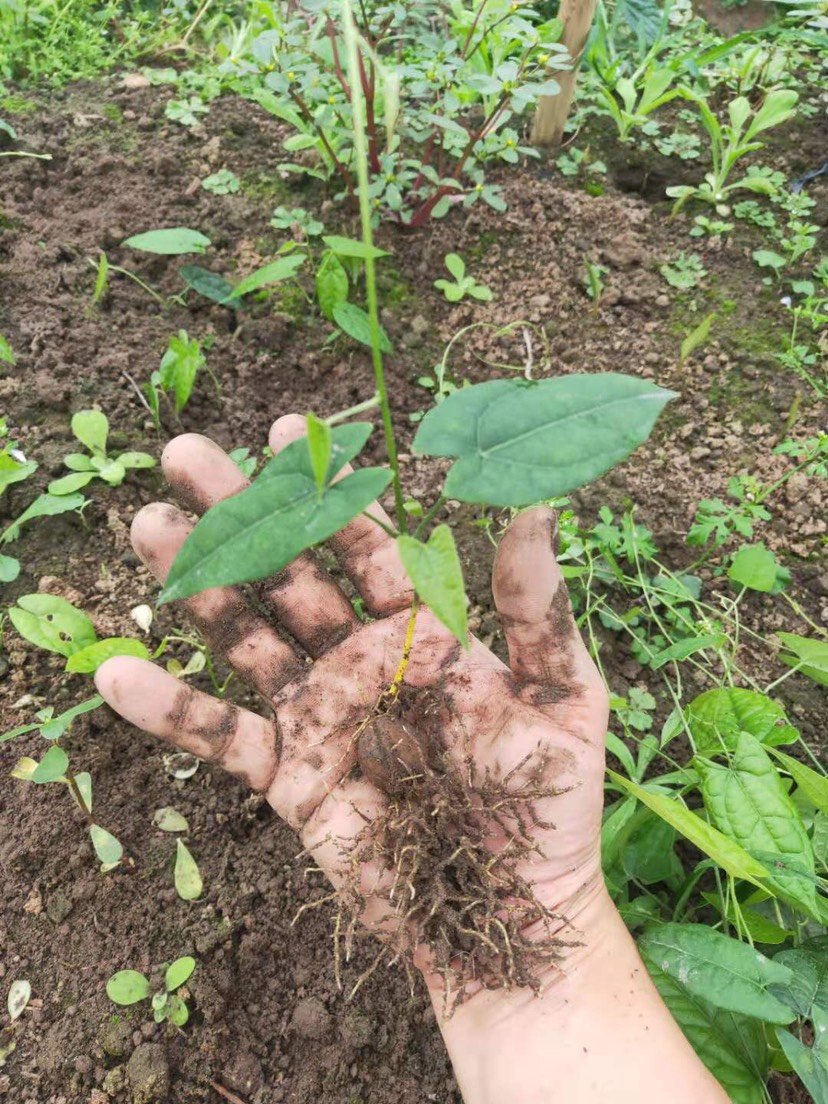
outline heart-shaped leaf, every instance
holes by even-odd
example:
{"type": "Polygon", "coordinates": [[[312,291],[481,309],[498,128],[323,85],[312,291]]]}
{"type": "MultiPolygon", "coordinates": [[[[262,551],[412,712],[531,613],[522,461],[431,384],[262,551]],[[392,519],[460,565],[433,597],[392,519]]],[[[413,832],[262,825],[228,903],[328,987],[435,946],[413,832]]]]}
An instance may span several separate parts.
{"type": "Polygon", "coordinates": [[[448,497],[500,506],[522,506],[563,495],[601,475],[626,457],[649,436],[659,412],[675,395],[639,378],[610,373],[531,381],[506,379],[487,382],[457,391],[424,416],[413,443],[414,452],[458,458],[448,474],[444,492],[448,497]]]}

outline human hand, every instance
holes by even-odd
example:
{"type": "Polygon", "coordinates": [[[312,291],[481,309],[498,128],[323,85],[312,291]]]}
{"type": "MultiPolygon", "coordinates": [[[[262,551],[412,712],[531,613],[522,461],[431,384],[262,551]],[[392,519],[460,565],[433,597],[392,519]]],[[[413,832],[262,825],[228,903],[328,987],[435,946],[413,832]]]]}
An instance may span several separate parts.
{"type": "MultiPolygon", "coordinates": [[[[352,914],[397,953],[410,950],[440,1011],[449,989],[463,989],[467,1001],[441,1026],[466,1104],[548,1104],[555,1100],[649,1104],[723,1104],[727,1099],[694,1054],[653,987],[602,881],[599,852],[607,694],[577,632],[553,548],[554,515],[544,508],[518,515],[499,542],[492,589],[509,650],[509,668],[476,639],[467,651],[426,609],[419,612],[411,655],[397,703],[387,697],[403,654],[413,596],[391,537],[365,516],[355,519],[329,545],[375,620],[362,624],[345,594],[310,552],[303,555],[259,590],[266,609],[307,655],[306,661],[236,588],[215,588],[184,602],[208,641],[273,708],[272,720],[201,693],[145,660],[112,658],[98,670],[95,682],[108,703],[131,722],[246,779],[296,831],[346,903],[363,898],[352,914]],[[479,898],[481,854],[496,883],[479,898]],[[454,862],[464,846],[475,862],[454,862]],[[414,862],[405,833],[415,831],[414,862]],[[545,987],[544,1001],[531,993],[545,987]]],[[[195,434],[171,441],[162,458],[165,473],[181,501],[200,512],[246,487],[247,480],[217,445],[195,434]]],[[[157,503],[138,513],[131,534],[137,554],[162,581],[192,527],[182,511],[157,503]]],[[[269,440],[275,453],[304,433],[304,419],[290,415],[274,423],[269,440]]],[[[389,524],[378,504],[367,512],[389,524]]]]}
{"type": "MultiPolygon", "coordinates": [[[[402,654],[413,596],[391,537],[364,515],[351,523],[329,543],[375,620],[363,625],[341,588],[308,552],[260,589],[263,603],[313,661],[308,665],[236,588],[215,588],[184,602],[208,641],[273,708],[274,721],[204,695],[146,661],[122,657],[102,665],[96,680],[104,699],[131,722],[245,778],[295,830],[335,887],[354,890],[354,854],[360,856],[361,921],[390,938],[393,925],[387,897],[401,846],[378,848],[366,825],[387,825],[389,802],[378,782],[394,786],[394,773],[406,776],[405,752],[387,745],[398,725],[365,725],[388,705],[382,697],[391,685],[402,654]]],[[[459,979],[465,983],[485,965],[497,975],[494,946],[507,964],[509,939],[491,918],[521,886],[536,897],[507,929],[514,935],[530,926],[533,940],[559,933],[563,942],[580,943],[579,912],[601,886],[599,850],[606,692],[577,632],[553,548],[554,514],[538,508],[517,517],[500,542],[492,585],[509,649],[510,670],[476,639],[467,651],[427,610],[421,609],[396,714],[428,741],[432,783],[425,800],[441,803],[447,815],[434,821],[436,831],[457,836],[442,841],[442,852],[421,838],[423,871],[403,870],[409,897],[417,894],[430,912],[426,889],[442,895],[435,867],[462,843],[466,821],[456,815],[458,801],[484,805],[482,814],[470,808],[479,852],[516,851],[508,873],[472,913],[467,926],[484,932],[459,979]],[[522,796],[523,832],[517,830],[505,790],[522,796]],[[461,791],[435,795],[446,772],[466,780],[461,791]],[[486,802],[502,808],[500,817],[485,811],[486,802]]],[[[163,470],[180,500],[200,512],[248,485],[244,475],[214,443],[195,434],[173,439],[163,454],[163,470]]],[[[192,525],[173,505],[153,504],[140,511],[131,529],[135,551],[162,582],[192,525]]],[[[415,958],[435,988],[457,955],[433,955],[440,914],[426,931],[417,913],[406,920],[406,937],[420,942],[415,958]]],[[[275,452],[304,433],[304,419],[290,415],[273,425],[269,442],[275,452]]],[[[520,962],[503,970],[503,982],[521,982],[527,975],[520,962]]],[[[470,885],[465,896],[442,902],[437,910],[460,910],[470,885]]],[[[529,970],[536,985],[543,981],[537,963],[529,970]]],[[[367,512],[391,524],[377,504],[367,512]]]]}

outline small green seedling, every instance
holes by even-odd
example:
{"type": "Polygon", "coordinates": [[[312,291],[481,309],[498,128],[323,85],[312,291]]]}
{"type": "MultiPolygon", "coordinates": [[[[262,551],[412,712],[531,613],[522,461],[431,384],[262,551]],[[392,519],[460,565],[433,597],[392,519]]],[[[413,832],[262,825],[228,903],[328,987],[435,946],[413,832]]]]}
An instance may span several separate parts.
{"type": "Polygon", "coordinates": [[[108,419],[101,411],[93,410],[76,412],[72,419],[71,426],[73,434],[89,451],[89,455],[82,453],[70,453],[64,457],[64,464],[71,470],[71,474],[52,481],[48,488],[49,494],[58,496],[72,494],[84,487],[94,479],[99,478],[113,487],[122,484],[128,470],[155,467],[156,460],[147,453],[129,451],[113,456],[107,455],[106,446],[109,429],[108,419]]]}
{"type": "Polygon", "coordinates": [[[16,363],[16,357],[8,340],[0,333],[0,362],[14,366],[16,363]]]}
{"type": "Polygon", "coordinates": [[[454,278],[454,282],[443,279],[434,280],[434,286],[443,292],[446,299],[451,302],[458,302],[468,296],[480,301],[490,301],[493,297],[491,290],[487,286],[477,283],[472,276],[467,276],[465,263],[459,255],[454,253],[448,253],[444,259],[445,267],[454,278]]]}
{"type": "Polygon", "coordinates": [[[201,185],[204,190],[216,195],[224,195],[237,193],[240,188],[240,182],[237,176],[231,170],[223,169],[205,178],[201,181],[201,185]]]}
{"type": "Polygon", "coordinates": [[[75,718],[101,707],[104,699],[96,695],[54,717],[54,707],[48,707],[35,713],[35,721],[18,727],[0,735],[0,744],[36,730],[50,745],[39,761],[27,756],[19,759],[10,773],[12,778],[40,785],[59,783],[66,786],[85,818],[91,841],[103,872],[113,869],[121,860],[124,848],[115,836],[95,821],[93,813],[92,779],[88,772],[75,773],[70,769],[69,758],[60,741],[70,730],[75,718]]]}
{"type": "Polygon", "coordinates": [[[659,271],[671,286],[683,290],[688,290],[696,287],[707,273],[698,254],[694,253],[688,254],[682,250],[672,262],[665,263],[660,266],[659,271]]]}
{"type": "Polygon", "coordinates": [[[283,206],[279,206],[274,211],[270,224],[273,228],[290,230],[296,239],[301,235],[308,237],[321,236],[324,231],[324,224],[313,216],[304,208],[295,208],[289,209],[283,206]]]}
{"type": "Polygon", "coordinates": [[[597,315],[605,287],[603,277],[609,272],[606,267],[594,262],[590,258],[585,258],[584,263],[585,267],[586,285],[587,293],[592,303],[593,314],[597,315]]]}
{"type": "MultiPolygon", "coordinates": [[[[50,516],[82,509],[87,501],[82,494],[68,494],[60,497],[44,493],[40,495],[16,518],[0,533],[0,547],[19,539],[23,525],[38,517],[50,516]]],[[[14,557],[0,553],[0,583],[13,581],[20,574],[20,562],[14,557]]]]}
{"type": "Polygon", "coordinates": [[[716,313],[714,312],[706,316],[687,336],[681,343],[678,367],[682,368],[692,353],[706,344],[709,338],[712,324],[716,317],[716,313]]]}
{"type": "Polygon", "coordinates": [[[154,992],[150,980],[141,972],[129,969],[116,972],[108,980],[106,989],[109,999],[121,1006],[129,1006],[150,998],[155,1023],[167,1021],[180,1028],[186,1024],[189,1018],[189,1009],[185,1002],[175,991],[185,984],[192,975],[196,967],[195,959],[190,956],[183,956],[166,966],[162,983],[154,992]]]}
{"type": "Polygon", "coordinates": [[[216,390],[220,396],[220,389],[217,381],[210,371],[201,346],[197,338],[190,338],[185,330],[180,330],[177,335],[172,335],[158,369],[153,372],[144,391],[153,415],[156,429],[160,429],[160,395],[173,402],[176,418],[180,415],[190,398],[199,372],[205,368],[213,379],[216,390]]]}

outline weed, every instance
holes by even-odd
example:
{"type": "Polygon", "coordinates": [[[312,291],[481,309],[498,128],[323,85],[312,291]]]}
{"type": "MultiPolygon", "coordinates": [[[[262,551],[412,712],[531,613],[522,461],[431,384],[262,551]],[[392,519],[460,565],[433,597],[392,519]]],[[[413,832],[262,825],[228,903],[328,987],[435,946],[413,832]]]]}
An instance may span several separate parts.
{"type": "Polygon", "coordinates": [[[698,254],[681,252],[670,262],[666,262],[659,267],[660,272],[671,286],[680,289],[687,290],[697,287],[707,273],[698,254]]]}
{"type": "Polygon", "coordinates": [[[73,473],[51,482],[48,488],[49,494],[53,496],[71,495],[88,485],[93,479],[99,479],[113,487],[121,484],[129,471],[155,467],[156,460],[147,453],[130,451],[110,456],[106,448],[109,427],[108,418],[98,410],[85,410],[74,414],[71,424],[72,431],[77,440],[87,449],[89,453],[69,453],[64,458],[64,465],[73,473]]]}
{"type": "Polygon", "coordinates": [[[144,974],[134,970],[121,970],[112,975],[107,983],[106,990],[111,1001],[120,1006],[130,1006],[150,997],[154,1022],[159,1023],[168,1021],[178,1028],[184,1027],[189,1018],[189,1010],[185,1001],[175,992],[189,980],[196,968],[195,958],[184,956],[167,965],[163,964],[159,969],[164,971],[163,978],[154,984],[144,974]]]}
{"type": "Polygon", "coordinates": [[[468,296],[480,301],[490,301],[492,297],[492,292],[487,286],[477,283],[472,276],[466,274],[466,268],[465,263],[460,256],[454,253],[448,253],[444,259],[445,267],[453,278],[453,282],[441,278],[434,281],[434,286],[443,292],[446,299],[451,302],[458,302],[468,296]]]}

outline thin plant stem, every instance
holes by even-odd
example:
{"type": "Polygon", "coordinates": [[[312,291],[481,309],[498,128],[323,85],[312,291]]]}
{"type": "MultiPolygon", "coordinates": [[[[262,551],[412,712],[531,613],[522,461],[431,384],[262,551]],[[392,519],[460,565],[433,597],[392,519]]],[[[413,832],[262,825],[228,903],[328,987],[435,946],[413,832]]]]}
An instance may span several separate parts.
{"type": "Polygon", "coordinates": [[[372,353],[377,395],[381,410],[389,465],[392,471],[394,496],[398,527],[402,533],[407,528],[397,451],[380,344],[380,333],[376,276],[373,253],[373,231],[369,196],[368,153],[365,130],[364,106],[359,73],[357,33],[350,1],[344,0],[343,17],[348,58],[348,68],[351,87],[354,130],[354,145],[362,235],[366,247],[365,270],[372,353]]]}
{"type": "Polygon", "coordinates": [[[329,417],[325,421],[328,426],[333,426],[345,421],[354,416],[378,407],[380,404],[379,396],[376,394],[370,398],[359,403],[329,417]]]}

